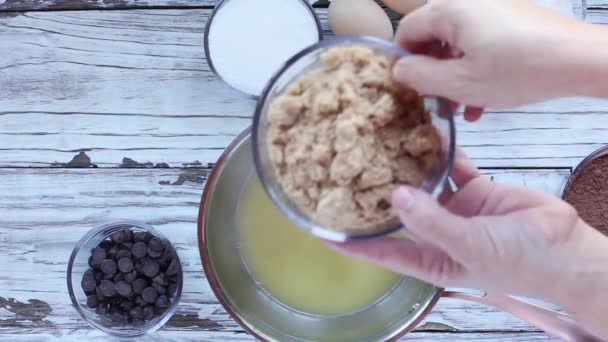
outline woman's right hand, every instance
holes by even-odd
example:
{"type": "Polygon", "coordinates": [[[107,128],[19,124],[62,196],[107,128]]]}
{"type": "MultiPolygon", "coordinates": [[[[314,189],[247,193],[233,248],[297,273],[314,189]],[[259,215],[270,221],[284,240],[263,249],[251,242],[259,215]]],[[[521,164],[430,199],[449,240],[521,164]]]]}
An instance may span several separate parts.
{"type": "Polygon", "coordinates": [[[603,313],[608,305],[608,238],[582,221],[572,207],[557,197],[525,188],[494,183],[490,178],[482,176],[463,153],[459,151],[451,176],[458,189],[456,193],[444,193],[439,204],[431,195],[412,187],[401,187],[393,195],[393,207],[406,227],[406,233],[411,239],[378,238],[369,240],[330,244],[333,248],[345,254],[370,260],[394,271],[412,276],[442,287],[457,287],[480,288],[494,294],[509,294],[533,296],[559,304],[573,312],[589,331],[604,337],[608,336],[608,320],[603,313]]]}
{"type": "Polygon", "coordinates": [[[429,0],[427,4],[408,15],[401,22],[396,37],[397,43],[414,53],[395,64],[394,77],[397,81],[407,84],[423,94],[442,96],[469,106],[501,108],[515,106],[584,92],[583,84],[596,79],[591,70],[587,70],[579,55],[598,53],[599,48],[585,50],[586,43],[580,41],[594,39],[600,35],[597,28],[560,15],[525,0],[498,1],[494,0],[429,0]]]}

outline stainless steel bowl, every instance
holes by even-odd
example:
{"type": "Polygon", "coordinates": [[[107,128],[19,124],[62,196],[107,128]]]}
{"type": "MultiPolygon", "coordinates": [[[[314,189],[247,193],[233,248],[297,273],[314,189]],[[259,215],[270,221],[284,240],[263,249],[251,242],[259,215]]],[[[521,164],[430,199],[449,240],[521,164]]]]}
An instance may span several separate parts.
{"type": "MultiPolygon", "coordinates": [[[[296,205],[282,189],[271,163],[267,148],[267,136],[269,125],[267,112],[273,99],[282,93],[294,80],[307,71],[320,65],[320,55],[331,47],[355,45],[369,47],[377,54],[387,57],[391,62],[408,54],[408,52],[394,44],[380,39],[368,37],[340,37],[322,41],[302,51],[289,60],[276,74],[270,81],[258,102],[252,130],[252,139],[254,159],[258,175],[264,188],[276,206],[292,221],[302,228],[323,239],[341,242],[348,240],[373,238],[378,236],[392,233],[402,228],[400,221],[396,218],[384,224],[373,229],[374,233],[365,232],[349,233],[324,226],[308,215],[296,205]]],[[[431,116],[432,122],[442,139],[442,152],[430,169],[421,185],[422,189],[436,196],[442,192],[448,178],[454,160],[456,134],[451,101],[437,97],[424,97],[424,106],[431,116]]]]}
{"type": "Polygon", "coordinates": [[[603,341],[586,332],[573,317],[533,304],[512,296],[463,293],[441,289],[412,278],[404,277],[376,303],[356,313],[338,316],[321,316],[308,314],[291,309],[274,298],[257,283],[247,269],[240,253],[238,227],[237,207],[244,188],[255,174],[252,164],[250,129],[247,129],[228,147],[209,176],[202,198],[198,222],[198,234],[201,259],[207,279],[217,298],[232,318],[253,336],[263,341],[322,341],[326,342],[355,341],[393,341],[415,328],[441,297],[472,301],[500,308],[526,321],[560,339],[568,341],[603,341]]]}
{"type": "Polygon", "coordinates": [[[237,207],[244,189],[252,177],[256,177],[253,162],[249,128],[237,138],[227,149],[216,165],[209,177],[202,199],[199,215],[199,240],[201,257],[207,278],[216,296],[231,316],[252,335],[263,341],[324,341],[328,342],[349,341],[385,341],[398,337],[414,327],[439,297],[441,290],[415,279],[404,277],[381,299],[375,304],[355,313],[339,316],[320,316],[308,314],[291,309],[274,298],[257,283],[247,269],[240,253],[239,246],[237,207]]]}

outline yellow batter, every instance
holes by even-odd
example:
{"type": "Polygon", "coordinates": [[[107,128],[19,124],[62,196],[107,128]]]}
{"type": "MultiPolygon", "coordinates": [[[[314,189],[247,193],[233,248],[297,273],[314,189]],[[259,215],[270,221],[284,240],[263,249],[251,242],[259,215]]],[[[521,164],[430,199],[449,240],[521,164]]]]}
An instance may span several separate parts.
{"type": "Polygon", "coordinates": [[[329,249],[321,241],[298,228],[280,213],[267,196],[257,178],[253,177],[246,190],[240,204],[240,218],[241,252],[245,261],[256,280],[274,297],[291,308],[313,314],[328,315],[335,315],[353,312],[372,304],[389,291],[399,279],[398,275],[367,262],[343,256],[329,249]]]}

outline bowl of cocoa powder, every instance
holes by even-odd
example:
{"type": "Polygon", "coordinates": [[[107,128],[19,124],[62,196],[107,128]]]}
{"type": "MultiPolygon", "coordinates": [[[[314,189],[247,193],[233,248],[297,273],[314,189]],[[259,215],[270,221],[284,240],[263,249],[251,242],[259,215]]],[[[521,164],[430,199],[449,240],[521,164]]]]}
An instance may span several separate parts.
{"type": "Polygon", "coordinates": [[[563,192],[563,199],[574,207],[582,219],[591,226],[608,236],[608,146],[605,146],[592,153],[581,162],[574,170],[568,180],[563,192]]]}
{"type": "Polygon", "coordinates": [[[289,219],[318,237],[335,241],[369,238],[391,233],[403,228],[391,207],[392,192],[400,185],[416,186],[436,196],[443,191],[452,165],[455,147],[455,132],[451,102],[441,98],[420,96],[414,90],[392,81],[391,68],[397,59],[408,54],[405,50],[389,42],[367,37],[325,39],[296,55],[273,77],[260,98],[254,118],[252,133],[253,154],[257,173],[266,191],[275,204],[289,219]]]}

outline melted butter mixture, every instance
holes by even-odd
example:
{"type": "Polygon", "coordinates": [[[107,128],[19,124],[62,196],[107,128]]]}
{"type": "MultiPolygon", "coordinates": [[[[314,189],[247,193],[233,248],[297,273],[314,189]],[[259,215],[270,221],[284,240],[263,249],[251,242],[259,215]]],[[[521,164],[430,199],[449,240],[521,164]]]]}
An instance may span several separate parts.
{"type": "Polygon", "coordinates": [[[368,262],[340,255],[327,247],[319,240],[290,222],[273,204],[267,196],[257,178],[253,177],[241,199],[239,216],[240,222],[241,250],[242,256],[250,271],[263,288],[279,301],[294,309],[312,314],[327,315],[339,315],[357,311],[364,308],[382,298],[395,284],[399,279],[398,275],[368,262]]]}

